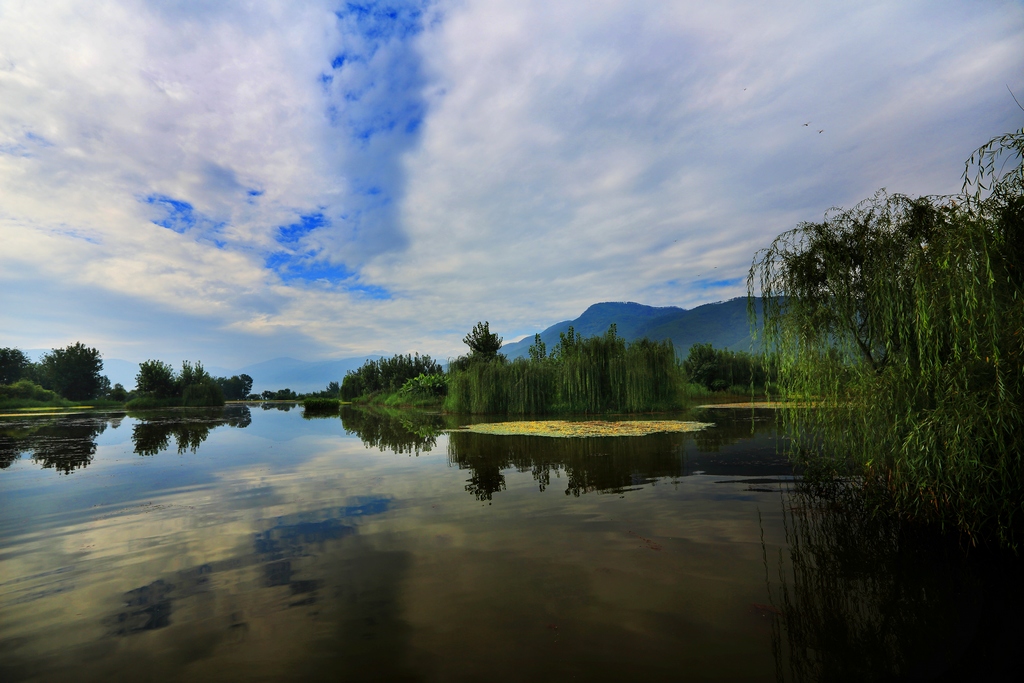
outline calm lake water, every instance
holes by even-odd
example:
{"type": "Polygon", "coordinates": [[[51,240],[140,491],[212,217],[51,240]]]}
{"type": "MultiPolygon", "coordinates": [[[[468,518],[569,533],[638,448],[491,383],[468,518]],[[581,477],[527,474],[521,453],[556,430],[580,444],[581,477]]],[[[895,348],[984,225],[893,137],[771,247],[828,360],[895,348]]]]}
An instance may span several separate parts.
{"type": "Polygon", "coordinates": [[[896,672],[918,679],[978,672],[1020,641],[1020,570],[1013,564],[970,566],[930,547],[913,553],[894,533],[848,513],[811,516],[790,491],[791,469],[778,449],[773,415],[713,409],[697,416],[716,425],[701,433],[586,439],[507,437],[440,431],[457,425],[438,415],[385,415],[348,409],[339,417],[305,419],[300,407],[263,405],[205,411],[0,419],[0,681],[154,680],[360,680],[503,681],[544,680],[854,680],[896,672]]]}

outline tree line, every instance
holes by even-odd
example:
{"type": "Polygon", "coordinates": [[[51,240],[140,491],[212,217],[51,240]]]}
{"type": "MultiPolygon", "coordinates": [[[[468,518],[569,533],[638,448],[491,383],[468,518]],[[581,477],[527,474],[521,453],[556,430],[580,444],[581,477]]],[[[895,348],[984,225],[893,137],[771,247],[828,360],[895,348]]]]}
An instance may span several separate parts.
{"type": "Polygon", "coordinates": [[[119,383],[111,385],[109,378],[102,374],[103,360],[99,350],[77,342],[66,347],[53,349],[34,363],[24,351],[12,347],[0,348],[0,402],[11,407],[50,404],[65,402],[105,401],[113,403],[125,403],[130,407],[140,408],[164,405],[183,405],[190,406],[223,405],[225,400],[240,400],[249,398],[253,379],[245,374],[228,377],[213,377],[203,367],[201,362],[184,361],[180,372],[175,372],[170,365],[158,360],[148,360],[140,364],[135,387],[131,392],[119,383]]]}
{"type": "MultiPolygon", "coordinates": [[[[398,355],[391,358],[367,361],[361,368],[348,372],[335,396],[345,400],[375,400],[392,405],[430,403],[456,413],[537,414],[556,412],[634,412],[680,408],[689,386],[705,392],[729,390],[748,394],[752,386],[763,389],[767,374],[760,358],[747,353],[716,349],[709,344],[695,345],[684,362],[678,362],[671,341],[636,340],[631,343],[620,337],[614,324],[605,334],[584,338],[570,327],[550,354],[540,336],[536,334],[527,358],[510,360],[500,352],[503,340],[484,322],[478,322],[463,340],[470,352],[449,361],[447,371],[428,356],[398,355]]],[[[316,407],[332,408],[326,404],[316,403],[316,407]]]]}

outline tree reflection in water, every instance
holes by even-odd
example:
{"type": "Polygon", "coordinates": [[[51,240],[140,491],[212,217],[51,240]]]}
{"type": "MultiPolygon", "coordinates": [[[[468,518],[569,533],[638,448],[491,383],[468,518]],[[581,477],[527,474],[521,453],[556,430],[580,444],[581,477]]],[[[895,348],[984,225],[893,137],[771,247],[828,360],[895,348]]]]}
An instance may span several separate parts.
{"type": "Polygon", "coordinates": [[[774,563],[765,557],[766,578],[772,598],[773,642],[779,680],[812,681],[922,680],[1009,680],[1016,677],[1016,654],[1024,634],[1024,563],[1019,559],[975,548],[965,552],[960,539],[951,539],[932,529],[911,528],[898,518],[877,512],[854,485],[834,484],[826,489],[804,486],[785,497],[788,558],[780,554],[776,572],[769,569],[774,563]]]}
{"type": "MultiPolygon", "coordinates": [[[[347,433],[354,434],[360,438],[367,447],[374,447],[383,452],[393,452],[412,455],[430,451],[436,446],[437,436],[445,430],[445,417],[439,414],[381,409],[363,409],[343,406],[340,413],[343,427],[347,433]]],[[[323,416],[310,415],[308,419],[336,419],[335,415],[323,416]]]]}
{"type": "Polygon", "coordinates": [[[502,470],[513,468],[520,472],[530,472],[543,492],[552,484],[552,473],[559,479],[565,473],[565,494],[577,496],[592,491],[620,492],[647,483],[655,478],[683,476],[685,470],[683,452],[684,434],[660,434],[643,437],[555,438],[524,436],[502,436],[455,431],[449,435],[449,461],[460,469],[472,470],[466,489],[480,500],[491,500],[493,494],[505,488],[505,479],[502,470]]]}
{"type": "MultiPolygon", "coordinates": [[[[552,475],[558,479],[565,477],[565,494],[577,496],[592,491],[623,492],[662,477],[676,477],[715,467],[714,458],[701,457],[702,453],[717,454],[728,446],[773,433],[775,422],[764,414],[753,420],[750,415],[732,411],[714,416],[717,426],[706,431],[686,434],[657,434],[643,437],[569,438],[488,435],[457,430],[455,417],[429,413],[343,406],[340,413],[344,430],[360,438],[368,448],[413,455],[430,451],[436,446],[439,433],[449,431],[448,450],[450,464],[471,471],[464,489],[482,501],[491,501],[494,494],[506,488],[505,469],[530,472],[543,492],[552,484],[552,475]]],[[[772,474],[788,474],[790,470],[784,455],[778,454],[773,441],[767,438],[764,444],[772,474]]],[[[749,474],[752,459],[741,454],[728,454],[728,467],[739,467],[749,474]]],[[[333,416],[309,415],[307,419],[337,419],[333,416]]],[[[758,452],[756,457],[762,466],[766,455],[758,452]]]]}
{"type": "Polygon", "coordinates": [[[178,454],[190,451],[194,454],[215,428],[225,425],[238,428],[246,428],[251,422],[251,415],[248,405],[231,405],[223,408],[209,409],[194,409],[138,413],[131,415],[140,421],[132,429],[132,439],[135,453],[142,456],[153,456],[169,448],[173,436],[178,454]]]}
{"type": "Polygon", "coordinates": [[[0,469],[8,468],[24,454],[30,453],[32,460],[44,468],[52,468],[62,474],[68,474],[91,463],[96,451],[95,438],[106,430],[108,423],[115,429],[120,422],[120,418],[108,419],[85,416],[62,417],[55,418],[34,418],[30,421],[5,424],[0,431],[0,469]]]}

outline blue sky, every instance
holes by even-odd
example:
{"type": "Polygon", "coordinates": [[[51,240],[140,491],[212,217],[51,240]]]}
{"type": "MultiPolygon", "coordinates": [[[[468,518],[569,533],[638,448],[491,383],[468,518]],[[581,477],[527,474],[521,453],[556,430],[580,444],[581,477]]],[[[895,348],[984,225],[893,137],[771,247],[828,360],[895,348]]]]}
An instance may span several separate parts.
{"type": "Polygon", "coordinates": [[[687,307],[741,295],[750,258],[779,232],[885,189],[912,194],[956,192],[965,158],[990,137],[1024,125],[1007,88],[1024,101],[1024,6],[1019,2],[766,2],[458,0],[368,2],[147,2],[139,0],[0,2],[0,346],[46,348],[84,341],[114,359],[200,359],[210,365],[236,367],[278,356],[313,359],[414,351],[442,358],[462,352],[463,335],[480,319],[511,341],[607,300],[687,307]]]}

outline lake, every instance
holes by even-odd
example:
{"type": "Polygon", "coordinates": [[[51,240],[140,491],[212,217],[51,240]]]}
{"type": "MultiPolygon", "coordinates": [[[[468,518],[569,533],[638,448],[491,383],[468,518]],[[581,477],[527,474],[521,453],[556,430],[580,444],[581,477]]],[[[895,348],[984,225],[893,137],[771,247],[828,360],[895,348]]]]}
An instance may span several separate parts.
{"type": "Polygon", "coordinates": [[[407,680],[411,681],[632,680],[839,680],[869,671],[929,677],[994,667],[1001,642],[1020,636],[1020,566],[967,561],[852,514],[808,513],[814,506],[793,493],[791,469],[778,441],[773,413],[718,409],[699,412],[713,426],[703,432],[575,439],[477,434],[459,430],[457,419],[437,415],[344,410],[342,415],[308,420],[298,405],[267,404],[162,413],[68,415],[0,419],[0,681],[135,680],[407,680]]]}

